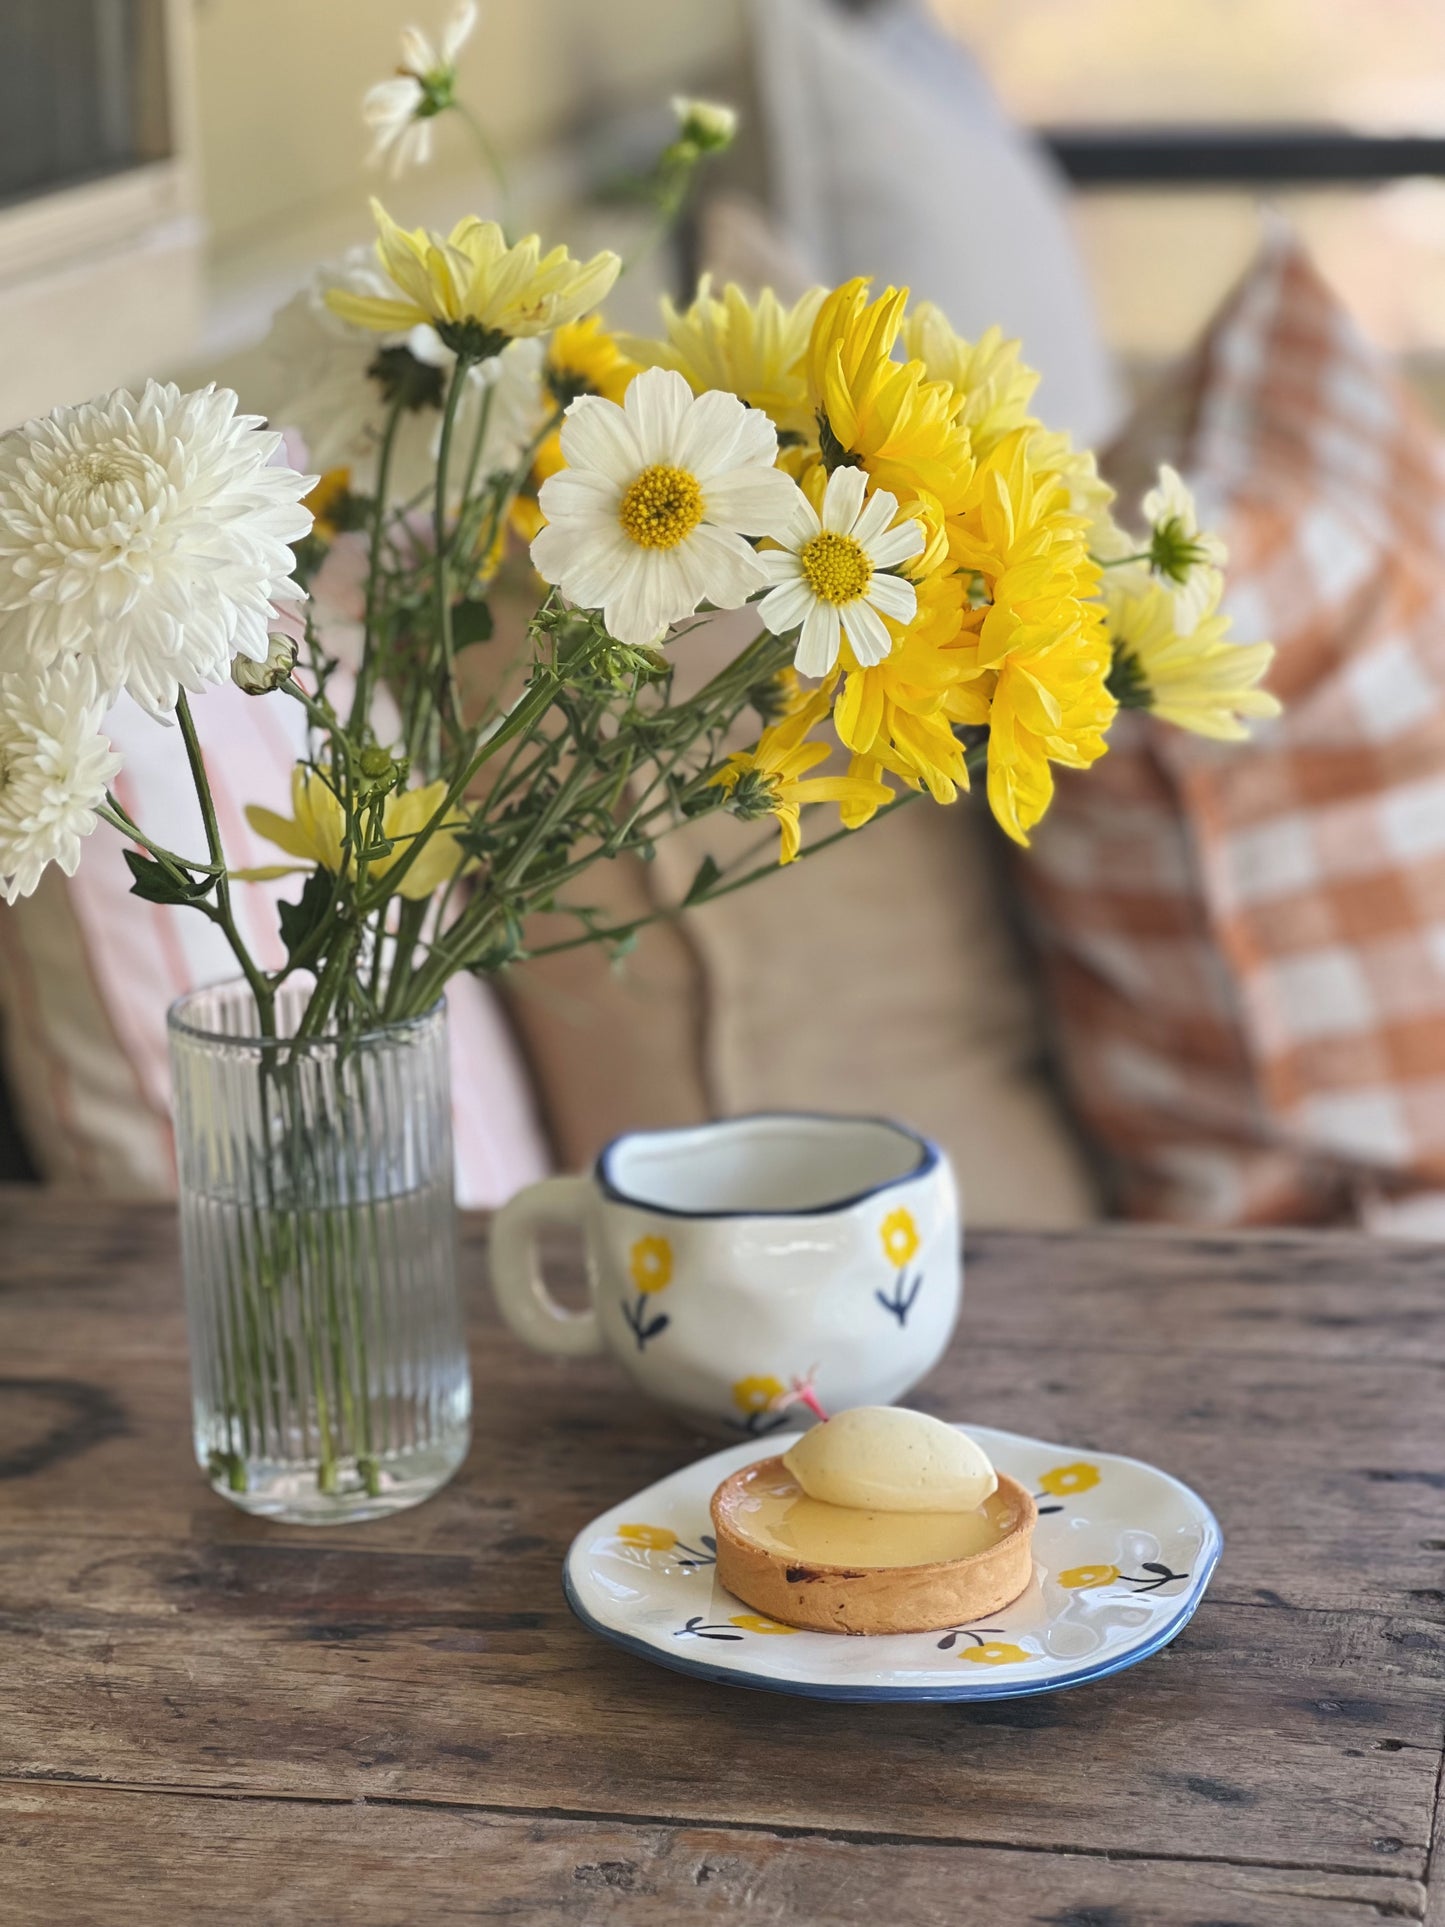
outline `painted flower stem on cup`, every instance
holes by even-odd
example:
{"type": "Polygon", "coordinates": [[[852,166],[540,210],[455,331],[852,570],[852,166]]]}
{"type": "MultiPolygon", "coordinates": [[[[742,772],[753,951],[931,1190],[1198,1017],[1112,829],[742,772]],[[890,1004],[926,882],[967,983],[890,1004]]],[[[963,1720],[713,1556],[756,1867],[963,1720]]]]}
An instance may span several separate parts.
{"type": "Polygon", "coordinates": [[[896,1269],[896,1278],[891,1295],[880,1289],[873,1294],[878,1303],[897,1320],[899,1327],[903,1328],[922,1287],[924,1275],[922,1271],[915,1273],[910,1282],[907,1268],[919,1250],[921,1241],[912,1214],[900,1206],[888,1215],[880,1228],[880,1236],[885,1256],[896,1269]]]}
{"type": "Polygon", "coordinates": [[[624,1299],[619,1302],[624,1319],[635,1338],[638,1351],[643,1351],[650,1340],[658,1336],[669,1326],[670,1318],[665,1312],[649,1312],[649,1298],[669,1287],[673,1274],[673,1254],[668,1240],[659,1236],[648,1236],[636,1241],[631,1248],[629,1266],[637,1292],[635,1301],[624,1299]]]}

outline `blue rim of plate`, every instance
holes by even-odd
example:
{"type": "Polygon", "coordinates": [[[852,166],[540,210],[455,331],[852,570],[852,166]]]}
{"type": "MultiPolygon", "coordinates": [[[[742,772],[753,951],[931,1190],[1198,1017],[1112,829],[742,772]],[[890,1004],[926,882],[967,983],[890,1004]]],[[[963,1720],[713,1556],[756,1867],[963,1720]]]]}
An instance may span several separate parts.
{"type": "MultiPolygon", "coordinates": [[[[957,1687],[853,1686],[784,1679],[710,1665],[707,1661],[673,1656],[639,1636],[605,1625],[585,1608],[576,1593],[570,1573],[571,1559],[593,1525],[584,1526],[571,1542],[562,1568],[563,1593],[570,1610],[585,1628],[624,1651],[673,1672],[719,1684],[789,1696],[845,1703],[966,1703],[1040,1696],[1101,1680],[1139,1664],[1167,1647],[1189,1623],[1204,1597],[1223,1550],[1223,1533],[1213,1512],[1191,1488],[1184,1487],[1198,1506],[1208,1536],[1202,1548],[1197,1582],[1177,1613],[1144,1643],[1101,1662],[1035,1682],[970,1682],[957,1687]]],[[[1107,1456],[1158,1471],[1147,1462],[1112,1453],[1107,1456]]]]}

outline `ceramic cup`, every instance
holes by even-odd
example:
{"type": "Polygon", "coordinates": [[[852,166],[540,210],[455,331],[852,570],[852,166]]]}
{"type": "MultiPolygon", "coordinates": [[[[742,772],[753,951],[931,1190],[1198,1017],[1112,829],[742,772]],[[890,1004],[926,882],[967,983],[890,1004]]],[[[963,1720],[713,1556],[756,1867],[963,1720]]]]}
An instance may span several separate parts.
{"type": "Polygon", "coordinates": [[[771,1411],[769,1402],[798,1376],[811,1376],[824,1409],[894,1401],[938,1361],[954,1329],[962,1290],[957,1194],[948,1160],[934,1144],[894,1122],[818,1115],[762,1115],[689,1128],[626,1135],[609,1144],[588,1176],[550,1178],[525,1189],[499,1212],[492,1230],[491,1269],[497,1303],[512,1332],[540,1352],[577,1357],[610,1350],[642,1392],[715,1434],[757,1436],[808,1422],[807,1410],[771,1411]],[[575,1227],[584,1243],[591,1303],[581,1311],[566,1310],[549,1293],[538,1256],[538,1234],[556,1224],[575,1227]]]}

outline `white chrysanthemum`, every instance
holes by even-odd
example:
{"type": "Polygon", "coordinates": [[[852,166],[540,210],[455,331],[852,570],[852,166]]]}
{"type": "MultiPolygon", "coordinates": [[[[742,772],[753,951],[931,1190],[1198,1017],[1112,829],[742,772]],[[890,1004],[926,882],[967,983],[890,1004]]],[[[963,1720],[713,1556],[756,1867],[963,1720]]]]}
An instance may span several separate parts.
{"type": "Polygon", "coordinates": [[[1186,636],[1218,601],[1223,589],[1223,569],[1227,559],[1227,547],[1219,536],[1199,528],[1194,497],[1180,475],[1169,465],[1161,465],[1158,485],[1142,500],[1141,511],[1150,528],[1149,563],[1152,573],[1171,590],[1178,633],[1186,636]]]}
{"type": "Polygon", "coordinates": [[[424,164],[431,155],[431,121],[451,103],[456,79],[456,58],[475,26],[478,11],[472,0],[464,0],[452,10],[437,47],[415,26],[404,29],[401,38],[401,61],[396,75],[370,88],[363,99],[363,119],[374,135],[369,161],[374,166],[390,159],[392,176],[400,176],[409,166],[424,164]]]}
{"type": "Polygon", "coordinates": [[[212,387],[190,394],[149,381],[139,397],[121,390],[102,400],[57,410],[0,440],[0,669],[43,668],[69,654],[90,660],[102,695],[125,689],[154,715],[173,711],[180,686],[193,691],[225,678],[237,653],[265,661],[275,600],[300,600],[290,545],[310,529],[311,517],[301,500],[317,480],[271,462],[282,441],[256,418],[237,414],[235,393],[212,387]]]}
{"type": "Polygon", "coordinates": [[[121,763],[99,728],[105,704],[98,696],[90,664],[71,658],[39,673],[29,671],[0,676],[0,896],[9,904],[33,892],[45,868],[54,861],[70,876],[79,862],[82,840],[96,825],[95,813],[121,763]]]}
{"type": "Polygon", "coordinates": [[[801,675],[824,677],[837,663],[844,633],[859,667],[870,667],[886,659],[893,644],[883,616],[905,624],[916,614],[917,598],[913,585],[888,570],[922,552],[927,542],[918,520],[895,521],[899,503],[889,491],[876,489],[865,499],[868,477],[862,469],[842,465],[829,476],[820,517],[801,490],[795,490],[780,549],[763,551],[758,558],[774,586],[758,607],[766,628],[778,635],[801,629],[794,662],[801,675]]]}
{"type": "Polygon", "coordinates": [[[607,631],[620,642],[645,647],[707,600],[719,609],[738,607],[770,579],[745,535],[768,535],[786,527],[797,484],[776,467],[777,433],[764,413],[717,389],[695,397],[681,374],[653,367],[633,379],[620,406],[597,395],[573,401],[561,426],[561,448],[568,467],[543,482],[538,503],[548,522],[532,543],[531,558],[544,579],[559,586],[574,605],[601,611],[607,631]]]}

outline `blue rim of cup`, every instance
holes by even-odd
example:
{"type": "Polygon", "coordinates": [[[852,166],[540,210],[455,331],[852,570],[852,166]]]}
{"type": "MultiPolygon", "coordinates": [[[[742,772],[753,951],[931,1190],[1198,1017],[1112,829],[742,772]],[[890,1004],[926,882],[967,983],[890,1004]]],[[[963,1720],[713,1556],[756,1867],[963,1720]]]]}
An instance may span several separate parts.
{"type": "Polygon", "coordinates": [[[895,1119],[873,1115],[842,1114],[808,1111],[761,1111],[715,1120],[713,1124],[679,1126],[624,1132],[613,1138],[598,1155],[593,1175],[605,1200],[664,1217],[708,1221],[754,1219],[817,1219],[845,1212],[874,1197],[927,1176],[944,1162],[944,1154],[935,1142],[895,1119]],[[650,1201],[625,1190],[612,1176],[611,1161],[621,1146],[636,1138],[676,1138],[713,1128],[777,1122],[820,1122],[826,1125],[873,1125],[893,1132],[917,1145],[920,1159],[913,1169],[842,1198],[811,1207],[778,1207],[767,1209],[693,1209],[650,1201]]]}

